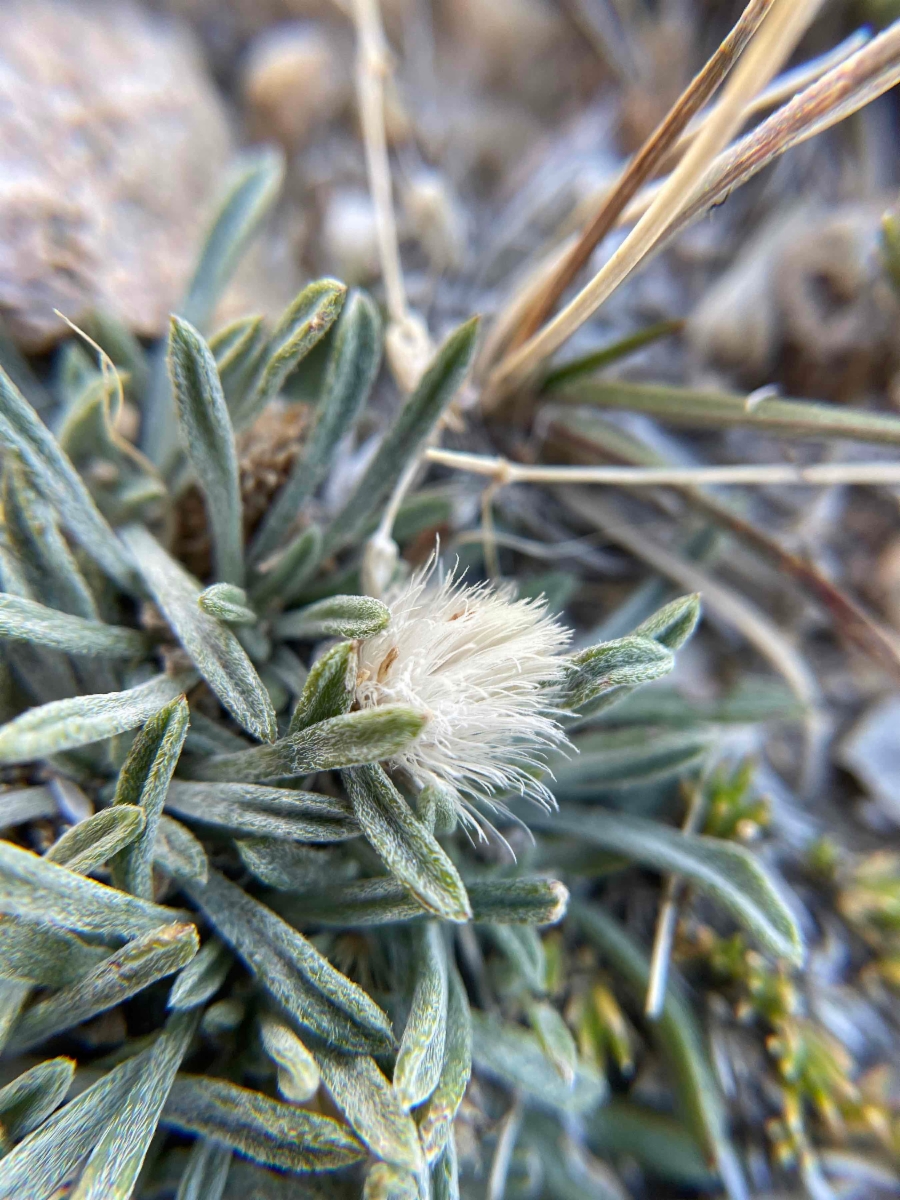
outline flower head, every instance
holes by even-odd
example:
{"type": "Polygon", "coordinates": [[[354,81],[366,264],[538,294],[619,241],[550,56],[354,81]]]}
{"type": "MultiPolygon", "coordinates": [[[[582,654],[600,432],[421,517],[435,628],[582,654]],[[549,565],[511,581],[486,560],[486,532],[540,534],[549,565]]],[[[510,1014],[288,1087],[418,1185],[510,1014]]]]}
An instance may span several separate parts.
{"type": "Polygon", "coordinates": [[[497,798],[514,791],[548,805],[553,799],[538,777],[548,751],[567,745],[563,730],[554,718],[554,693],[566,670],[561,654],[571,634],[547,613],[543,600],[513,599],[510,591],[483,584],[468,586],[451,574],[436,584],[431,567],[414,574],[408,583],[387,600],[392,620],[382,632],[360,643],[357,700],[362,708],[399,702],[426,712],[430,718],[419,737],[392,761],[423,784],[436,780],[455,789],[465,807],[479,800],[497,807],[497,798]]]}

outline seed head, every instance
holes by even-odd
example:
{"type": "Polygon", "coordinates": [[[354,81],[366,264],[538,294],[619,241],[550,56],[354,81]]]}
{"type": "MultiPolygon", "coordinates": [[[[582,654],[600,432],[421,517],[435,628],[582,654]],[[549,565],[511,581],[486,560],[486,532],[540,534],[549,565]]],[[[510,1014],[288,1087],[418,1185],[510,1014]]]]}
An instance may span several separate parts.
{"type": "Polygon", "coordinates": [[[460,797],[461,817],[472,822],[471,802],[481,801],[496,809],[510,792],[525,795],[549,808],[553,798],[539,778],[548,751],[568,745],[554,712],[555,692],[566,670],[561,654],[571,634],[547,613],[544,600],[514,599],[510,591],[485,584],[467,586],[452,574],[435,584],[432,565],[414,574],[407,584],[386,598],[392,617],[384,631],[361,642],[356,699],[362,708],[401,702],[428,713],[429,719],[419,738],[391,761],[423,785],[436,780],[455,789],[460,797]]]}

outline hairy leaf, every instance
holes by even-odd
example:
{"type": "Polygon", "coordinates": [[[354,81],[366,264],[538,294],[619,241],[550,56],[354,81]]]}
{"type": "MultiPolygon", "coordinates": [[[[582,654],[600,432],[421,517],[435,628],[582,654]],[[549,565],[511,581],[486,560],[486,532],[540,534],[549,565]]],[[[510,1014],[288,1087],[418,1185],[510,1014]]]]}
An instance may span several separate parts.
{"type": "MultiPolygon", "coordinates": [[[[294,919],[330,926],[366,927],[427,918],[429,911],[398,879],[387,877],[342,884],[337,887],[317,887],[308,894],[288,898],[278,906],[294,919]]],[[[533,925],[556,924],[565,914],[569,891],[560,882],[538,878],[521,878],[505,880],[472,880],[466,884],[474,922],[533,925]]]]}
{"type": "Polygon", "coordinates": [[[0,911],[47,921],[66,929],[107,938],[123,939],[138,936],[171,924],[179,919],[180,914],[174,910],[150,903],[81,876],[5,841],[0,841],[0,911]]]}
{"type": "Polygon", "coordinates": [[[177,1078],[170,1092],[162,1117],[163,1122],[183,1131],[201,1134],[259,1163],[293,1172],[334,1170],[361,1161],[365,1156],[365,1148],[345,1126],[324,1116],[309,1112],[223,1080],[184,1075],[177,1078]]]}
{"type": "Polygon", "coordinates": [[[358,653],[353,643],[348,641],[340,643],[324,653],[312,667],[297,705],[291,717],[289,734],[294,735],[322,721],[348,713],[353,702],[358,664],[358,653]]]}
{"type": "Polygon", "coordinates": [[[283,313],[270,338],[267,349],[251,391],[236,413],[235,423],[238,428],[246,427],[279,391],[284,382],[300,361],[325,334],[340,314],[346,293],[345,285],[331,279],[323,279],[307,285],[283,313]]]}
{"type": "Polygon", "coordinates": [[[270,910],[216,872],[211,870],[207,886],[185,885],[187,890],[224,941],[232,947],[287,1013],[298,1025],[315,1033],[330,1043],[358,1052],[391,1046],[393,1038],[388,1018],[366,993],[337,970],[299,933],[270,910]]]}
{"type": "Polygon", "coordinates": [[[188,705],[184,696],[179,696],[149,719],[135,739],[118,778],[113,806],[138,806],[146,818],[143,833],[113,863],[113,878],[119,887],[145,899],[151,899],[153,893],[152,864],[158,827],[167,791],[187,734],[189,719],[188,705]]]}
{"type": "Polygon", "coordinates": [[[202,491],[211,532],[216,574],[221,581],[238,585],[243,582],[243,522],[237,451],[230,417],[213,355],[200,333],[186,321],[174,315],[171,319],[168,347],[168,368],[182,435],[182,441],[202,491]]]}
{"type": "Polygon", "coordinates": [[[58,611],[31,600],[4,592],[0,594],[0,638],[38,645],[76,655],[116,658],[133,658],[142,656],[148,648],[147,638],[137,630],[108,625],[58,611]]]}
{"type": "Polygon", "coordinates": [[[140,836],[145,825],[145,816],[142,810],[132,805],[101,810],[72,827],[49,848],[45,855],[45,859],[84,875],[108,861],[131,844],[140,836]]]}
{"type": "Polygon", "coordinates": [[[202,843],[181,823],[165,815],[160,815],[155,844],[153,850],[153,863],[173,878],[184,881],[194,880],[204,884],[208,876],[209,862],[202,843]]]}
{"type": "Polygon", "coordinates": [[[443,1064],[446,1032],[448,994],[448,962],[440,928],[436,922],[429,922],[424,926],[412,932],[412,962],[415,982],[409,1016],[401,1041],[393,1076],[394,1088],[401,1103],[407,1108],[413,1108],[427,1099],[437,1085],[443,1064]]]}
{"type": "Polygon", "coordinates": [[[320,1082],[320,1073],[314,1057],[292,1029],[283,1022],[270,1015],[264,1015],[260,1022],[260,1034],[263,1047],[278,1067],[278,1090],[285,1099],[294,1103],[302,1103],[310,1100],[318,1089],[320,1082]]]}
{"type": "Polygon", "coordinates": [[[0,1090],[0,1153],[5,1153],[12,1143],[19,1140],[36,1128],[62,1103],[71,1085],[74,1075],[75,1063],[71,1058],[57,1057],[38,1064],[17,1077],[0,1090]]]}
{"type": "Polygon", "coordinates": [[[198,604],[200,588],[176,561],[172,559],[143,527],[130,526],[121,534],[137,561],[145,582],[194,664],[226,708],[240,725],[260,740],[273,741],[276,735],[275,715],[267,692],[245,652],[231,630],[204,611],[198,604]]]}
{"type": "Polygon", "coordinates": [[[257,620],[256,613],[248,607],[246,594],[242,588],[228,583],[218,583],[205,588],[198,597],[198,603],[203,610],[218,620],[233,625],[241,625],[254,624],[257,620]]]}
{"type": "Polygon", "coordinates": [[[281,740],[268,747],[257,747],[240,753],[217,756],[197,764],[196,771],[202,779],[236,781],[276,780],[306,775],[313,772],[374,762],[395,755],[419,735],[428,717],[402,705],[384,705],[379,707],[352,712],[326,720],[281,740]]]}
{"type": "Polygon", "coordinates": [[[72,1176],[85,1157],[97,1143],[110,1122],[114,1120],[148,1056],[149,1051],[125,1061],[52,1115],[0,1162],[0,1200],[21,1200],[25,1197],[52,1197],[72,1176]]]}
{"type": "Polygon", "coordinates": [[[189,676],[159,675],[145,683],[124,691],[90,696],[77,696],[51,702],[29,710],[0,727],[0,763],[27,762],[93,743],[137,727],[158,712],[183,691],[191,681],[189,676]]]}
{"type": "Polygon", "coordinates": [[[367,596],[339,596],[318,601],[304,608],[285,613],[275,621],[275,633],[282,638],[315,640],[325,637],[358,638],[370,637],[386,627],[390,619],[390,610],[378,600],[367,596]]]}
{"type": "Polygon", "coordinates": [[[330,468],[338,443],[352,427],[373,386],[381,362],[382,334],[381,323],[376,306],[364,292],[354,292],[345,306],[337,325],[322,394],[317,410],[315,422],[303,452],[263,521],[252,547],[252,555],[255,560],[262,559],[276,548],[294,520],[301,505],[311,496],[330,468]]]}
{"type": "Polygon", "coordinates": [[[49,431],[6,373],[0,367],[0,442],[7,450],[19,455],[30,471],[34,484],[56,510],[62,522],[72,535],[116,583],[127,590],[133,586],[135,579],[132,567],[114,533],[100,512],[80,477],[49,431]]]}
{"type": "Polygon", "coordinates": [[[129,1200],[158,1122],[162,1108],[196,1027],[196,1017],[192,1014],[174,1013],[146,1058],[125,1102],[93,1150],[72,1196],[72,1200],[129,1200]]]}
{"type": "Polygon", "coordinates": [[[332,553],[359,538],[375,521],[403,472],[419,452],[461,385],[471,362],[478,329],[478,318],[473,318],[454,331],[441,346],[412,396],[407,400],[349,498],[325,534],[322,553],[332,553]]]}
{"type": "Polygon", "coordinates": [[[415,1124],[409,1114],[405,1112],[389,1082],[385,1078],[372,1058],[367,1055],[349,1056],[325,1049],[315,1052],[324,1085],[358,1137],[381,1159],[406,1168],[415,1173],[423,1168],[423,1155],[415,1124]]]}
{"type": "Polygon", "coordinates": [[[213,224],[208,232],[195,270],[180,309],[181,314],[193,324],[201,328],[205,326],[219,298],[234,272],[250,240],[274,204],[281,189],[284,170],[283,156],[273,148],[267,147],[245,156],[244,165],[221,202],[213,224]]]}
{"type": "Polygon", "coordinates": [[[358,836],[359,829],[345,803],[316,793],[239,783],[194,783],[177,780],[171,785],[166,802],[166,808],[184,818],[234,833],[302,842],[335,842],[358,836]]]}
{"type": "Polygon", "coordinates": [[[392,873],[409,888],[424,907],[445,919],[459,923],[472,919],[472,911],[465,887],[455,867],[438,842],[417,817],[380,766],[364,766],[345,772],[344,776],[356,818],[367,838],[392,873]]]}
{"type": "Polygon", "coordinates": [[[428,1162],[433,1164],[445,1149],[452,1137],[452,1125],[470,1080],[472,1065],[472,1024],[468,998],[463,984],[456,969],[451,967],[449,975],[447,1019],[444,1058],[438,1083],[428,1100],[417,1115],[420,1139],[428,1162]]]}
{"type": "Polygon", "coordinates": [[[173,924],[135,939],[107,958],[86,976],[32,1005],[19,1019],[13,1033],[18,1048],[26,1050],[55,1035],[115,1006],[157,980],[181,968],[196,954],[199,943],[194,925],[173,924]]]}
{"type": "Polygon", "coordinates": [[[282,606],[290,603],[300,595],[316,568],[321,555],[322,533],[318,526],[310,525],[288,542],[283,550],[259,565],[255,579],[251,586],[251,594],[255,605],[262,607],[275,601],[282,606]]]}
{"type": "Polygon", "coordinates": [[[210,937],[193,959],[179,971],[169,995],[168,1008],[178,1010],[188,1010],[204,1004],[215,995],[224,982],[234,960],[226,946],[217,937],[210,937]]]}
{"type": "Polygon", "coordinates": [[[14,980],[41,987],[62,987],[84,977],[108,957],[108,948],[90,944],[73,934],[45,921],[18,914],[1,914],[0,919],[0,978],[14,980]]]}

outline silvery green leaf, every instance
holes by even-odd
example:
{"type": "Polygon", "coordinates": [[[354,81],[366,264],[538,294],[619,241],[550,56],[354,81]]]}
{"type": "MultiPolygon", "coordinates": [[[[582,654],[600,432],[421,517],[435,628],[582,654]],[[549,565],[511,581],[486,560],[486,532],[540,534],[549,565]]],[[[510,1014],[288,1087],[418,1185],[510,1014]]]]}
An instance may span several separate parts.
{"type": "Polygon", "coordinates": [[[72,748],[84,746],[132,729],[146,721],[182,692],[190,682],[190,676],[158,675],[147,682],[124,691],[90,696],[78,696],[51,702],[29,710],[0,727],[0,763],[17,763],[50,756],[72,748]]]}
{"type": "Polygon", "coordinates": [[[288,542],[285,549],[258,566],[255,581],[251,587],[252,598],[257,605],[262,606],[275,602],[284,606],[302,594],[320,559],[322,536],[321,529],[315,525],[310,525],[288,542]]]}
{"type": "Polygon", "coordinates": [[[291,778],[319,771],[368,763],[391,757],[405,747],[419,735],[428,717],[404,705],[384,705],[374,708],[355,711],[323,721],[280,740],[271,746],[255,747],[242,753],[217,756],[196,763],[196,773],[204,780],[259,781],[291,778]]]}
{"type": "Polygon", "coordinates": [[[567,760],[561,757],[553,760],[554,793],[559,800],[594,800],[598,793],[677,776],[696,764],[707,754],[718,735],[712,727],[694,726],[690,728],[649,732],[646,728],[627,728],[594,732],[578,738],[576,743],[579,753],[567,760]]]}
{"type": "MultiPolygon", "coordinates": [[[[328,926],[362,927],[425,919],[429,912],[397,878],[387,877],[348,883],[335,887],[318,887],[308,894],[291,897],[278,907],[289,913],[292,920],[307,921],[328,926]]],[[[473,880],[468,882],[467,889],[474,922],[535,925],[555,924],[565,915],[569,892],[559,881],[537,878],[521,878],[505,880],[473,880]]]]}
{"type": "Polygon", "coordinates": [[[231,1148],[199,1136],[194,1142],[188,1157],[188,1161],[180,1180],[175,1200],[220,1200],[223,1195],[232,1161],[232,1153],[231,1148]]]}
{"type": "Polygon", "coordinates": [[[81,874],[88,874],[92,869],[105,863],[130,844],[141,834],[145,825],[145,814],[139,807],[129,805],[99,811],[69,829],[44,854],[45,859],[81,874]]]}
{"type": "Polygon", "coordinates": [[[292,716],[289,731],[292,736],[322,721],[348,713],[353,703],[358,665],[358,653],[352,642],[345,641],[325,652],[312,667],[300,698],[292,716]]]}
{"type": "Polygon", "coordinates": [[[346,293],[345,285],[328,278],[313,282],[303,289],[283,313],[273,331],[252,387],[244,401],[235,412],[235,427],[241,429],[250,424],[281,388],[284,382],[300,361],[326,333],[340,313],[346,293]]]}
{"type": "Polygon", "coordinates": [[[455,1140],[451,1131],[444,1151],[432,1167],[431,1180],[433,1200],[460,1200],[460,1190],[458,1164],[455,1140]]]}
{"type": "Polygon", "coordinates": [[[370,526],[374,526],[383,507],[404,470],[419,452],[461,385],[471,363],[478,327],[478,319],[474,318],[458,328],[445,340],[412,396],[406,401],[343,508],[325,533],[323,553],[330,554],[360,538],[370,526]]]}
{"type": "Polygon", "coordinates": [[[461,979],[456,969],[450,968],[447,1019],[444,1059],[437,1087],[417,1115],[420,1139],[428,1162],[433,1164],[447,1146],[452,1137],[452,1125],[470,1080],[472,1065],[472,1024],[468,999],[461,979]]]}
{"type": "Polygon", "coordinates": [[[41,987],[62,987],[84,977],[108,957],[109,948],[90,944],[79,937],[41,919],[37,914],[32,918],[25,915],[3,914],[0,918],[0,977],[41,987]]]}
{"type": "Polygon", "coordinates": [[[201,1134],[259,1163],[290,1172],[325,1171],[351,1165],[365,1158],[365,1148],[345,1126],[333,1120],[219,1079],[182,1075],[174,1083],[162,1115],[163,1122],[183,1131],[201,1134]]]}
{"type": "Polygon", "coordinates": [[[26,1050],[115,1006],[149,985],[184,966],[197,952],[199,944],[196,927],[185,924],[172,924],[136,938],[108,957],[83,978],[36,1002],[21,1015],[13,1032],[18,1048],[26,1050]]]}
{"type": "Polygon", "coordinates": [[[222,581],[239,585],[243,582],[243,523],[238,460],[233,429],[214,358],[202,336],[191,324],[174,315],[171,319],[168,347],[168,368],[184,446],[202,491],[211,532],[216,575],[222,581]]]}
{"type": "Polygon", "coordinates": [[[258,313],[237,318],[218,330],[208,338],[208,344],[214,356],[220,377],[245,358],[248,348],[256,344],[262,329],[263,319],[258,313]]]}
{"type": "Polygon", "coordinates": [[[208,877],[209,865],[206,853],[201,842],[181,823],[165,815],[160,815],[153,853],[153,863],[174,879],[182,881],[191,880],[205,883],[208,877]]]}
{"type": "Polygon", "coordinates": [[[287,639],[316,640],[325,637],[362,638],[371,636],[385,628],[390,621],[390,610],[380,601],[368,596],[334,596],[316,602],[301,609],[286,612],[275,620],[275,631],[277,636],[287,639]]]}
{"type": "Polygon", "coordinates": [[[285,1099],[294,1103],[304,1103],[314,1096],[320,1084],[320,1073],[315,1059],[293,1030],[288,1025],[267,1013],[260,1019],[260,1035],[263,1047],[278,1069],[278,1090],[285,1099]]]}
{"type": "Polygon", "coordinates": [[[226,946],[215,936],[207,940],[193,959],[179,971],[169,994],[168,1008],[178,1010],[188,1010],[204,1004],[215,995],[224,982],[234,960],[226,946]]]}
{"type": "Polygon", "coordinates": [[[80,316],[80,328],[98,344],[117,368],[128,376],[127,391],[136,396],[140,396],[146,384],[149,366],[147,356],[138,339],[124,323],[103,309],[95,309],[80,316]]]}
{"type": "Polygon", "coordinates": [[[359,829],[344,802],[316,793],[239,783],[194,783],[177,780],[171,785],[165,807],[183,818],[223,829],[231,833],[302,842],[336,842],[359,836],[359,829]]]}
{"type": "Polygon", "coordinates": [[[32,585],[32,600],[36,594],[48,607],[88,619],[97,620],[99,615],[95,599],[61,531],[53,508],[31,485],[27,472],[20,462],[8,461],[4,465],[3,486],[3,511],[5,532],[12,548],[25,568],[32,585]]]}
{"type": "Polygon", "coordinates": [[[367,1055],[348,1056],[331,1049],[322,1049],[315,1052],[323,1084],[353,1130],[377,1157],[416,1173],[423,1169],[424,1161],[416,1126],[411,1116],[402,1107],[393,1089],[372,1058],[367,1055]]]}
{"type": "Polygon", "coordinates": [[[92,371],[91,375],[66,408],[57,431],[59,446],[82,476],[101,513],[114,525],[139,518],[141,506],[163,500],[166,494],[164,482],[150,462],[119,431],[118,426],[122,403],[122,393],[117,377],[92,371]],[[97,462],[104,462],[106,470],[96,471],[97,462]]]}
{"type": "Polygon", "coordinates": [[[17,1200],[52,1197],[69,1180],[119,1111],[149,1052],[145,1052],[122,1063],[53,1114],[0,1161],[0,1200],[17,1200]]]}
{"type": "Polygon", "coordinates": [[[555,706],[570,711],[590,709],[593,713],[599,700],[605,706],[612,700],[626,694],[635,687],[669,673],[674,665],[674,656],[670,650],[650,637],[632,636],[600,644],[570,655],[567,660],[569,671],[557,697],[553,697],[555,706]]]}
{"type": "Polygon", "coordinates": [[[265,558],[280,544],[302,505],[314,492],[329,471],[338,443],[351,429],[374,384],[381,360],[382,330],[377,308],[365,293],[356,291],[351,295],[337,323],[321,399],[317,408],[315,422],[304,451],[265,517],[251,547],[251,555],[255,561],[265,558]]]}
{"type": "Polygon", "coordinates": [[[8,450],[19,455],[30,471],[34,485],[55,509],[61,521],[75,539],[103,568],[116,583],[127,590],[134,585],[133,569],[114,533],[100,512],[80,477],[49,431],[4,371],[0,368],[0,442],[8,450]]]}
{"type": "Polygon", "coordinates": [[[0,979],[0,1051],[5,1047],[10,1034],[31,990],[31,985],[14,980],[8,980],[0,979]]]}
{"type": "MultiPolygon", "coordinates": [[[[23,690],[39,705],[70,696],[81,690],[72,666],[62,654],[28,643],[6,641],[0,644],[0,652],[3,662],[23,690]]],[[[0,582],[6,592],[27,599],[33,599],[35,586],[27,577],[24,562],[9,549],[6,537],[8,530],[3,530],[0,539],[0,582]]],[[[17,700],[14,705],[17,712],[22,707],[17,700]]]]}
{"type": "Polygon", "coordinates": [[[6,1153],[13,1143],[20,1140],[43,1122],[63,1101],[72,1083],[75,1069],[75,1061],[65,1057],[57,1057],[38,1064],[17,1077],[0,1090],[0,1154],[6,1153]]]}
{"type": "Polygon", "coordinates": [[[335,878],[347,878],[355,868],[355,863],[343,860],[335,861],[335,856],[327,850],[319,850],[296,842],[262,838],[238,840],[235,844],[243,864],[255,877],[268,886],[280,891],[304,891],[335,882],[335,878]]]}
{"type": "MultiPolygon", "coordinates": [[[[703,1035],[690,1009],[674,988],[669,986],[660,1018],[649,1024],[649,1031],[668,1062],[676,1081],[682,1113],[694,1133],[719,1167],[730,1194],[736,1196],[747,1196],[738,1159],[728,1137],[728,1118],[725,1105],[703,1046],[703,1035]]],[[[650,980],[650,965],[647,958],[616,921],[596,906],[575,904],[571,915],[577,927],[613,967],[637,1004],[643,1004],[650,980]]]]}
{"type": "Polygon", "coordinates": [[[417,1106],[427,1099],[437,1085],[443,1064],[446,1030],[448,994],[448,970],[447,955],[438,922],[430,922],[411,931],[412,945],[411,959],[415,981],[409,1015],[400,1044],[393,1075],[393,1086],[401,1104],[408,1109],[417,1106]]]}
{"type": "Polygon", "coordinates": [[[188,884],[186,889],[224,941],[232,947],[292,1019],[328,1042],[358,1052],[385,1049],[394,1042],[389,1020],[365,992],[334,968],[304,937],[274,913],[213,870],[205,887],[188,884]]]}
{"type": "Polygon", "coordinates": [[[455,867],[441,846],[418,819],[380,766],[361,766],[345,772],[344,777],[356,818],[365,835],[393,875],[409,888],[424,907],[445,919],[458,923],[471,920],[472,912],[466,889],[455,867]]]}
{"type": "Polygon", "coordinates": [[[141,657],[148,650],[148,641],[142,633],[133,629],[108,625],[58,611],[31,600],[3,592],[0,596],[0,638],[38,645],[76,655],[122,658],[141,657]]]}
{"type": "Polygon", "coordinates": [[[553,815],[553,827],[556,832],[569,834],[662,872],[680,875],[716,899],[772,953],[796,963],[803,962],[803,940],[795,918],[767,872],[747,849],[724,840],[689,833],[622,812],[594,809],[588,811],[565,808],[553,815]]]}
{"type": "Polygon", "coordinates": [[[5,841],[0,841],[0,912],[36,917],[77,932],[118,939],[137,936],[170,924],[180,916],[176,911],[138,899],[79,875],[5,841]]]}
{"type": "Polygon", "coordinates": [[[247,1006],[244,1001],[235,996],[230,996],[217,1001],[207,1007],[202,1015],[200,1030],[205,1037],[215,1041],[225,1035],[235,1032],[242,1024],[246,1018],[247,1006]]]}
{"type": "Polygon", "coordinates": [[[0,793],[0,829],[2,829],[36,819],[49,818],[57,815],[57,807],[54,795],[50,788],[42,784],[23,788],[9,788],[0,793]]]}
{"type": "Polygon", "coordinates": [[[247,604],[247,596],[243,589],[229,583],[217,583],[203,590],[198,597],[200,607],[217,619],[228,624],[243,625],[256,623],[257,615],[247,604]]]}
{"type": "Polygon", "coordinates": [[[148,588],[193,662],[222,703],[240,725],[262,741],[273,741],[276,735],[275,715],[267,693],[245,652],[231,630],[203,611],[196,602],[201,589],[176,561],[172,559],[143,527],[131,526],[122,532],[122,536],[135,558],[148,588]]]}
{"type": "Polygon", "coordinates": [[[510,967],[521,980],[526,987],[537,994],[543,993],[547,987],[547,964],[543,944],[534,927],[526,925],[493,924],[484,927],[484,931],[505,957],[510,967]]]}
{"type": "Polygon", "coordinates": [[[158,1122],[165,1101],[196,1027],[195,1014],[176,1013],[170,1016],[164,1029],[150,1051],[123,1105],[93,1150],[72,1194],[72,1200],[129,1200],[158,1122]]]}
{"type": "Polygon", "coordinates": [[[138,806],[146,818],[144,830],[140,837],[112,863],[114,881],[120,888],[145,899],[151,899],[153,894],[152,864],[159,821],[168,788],[186,737],[189,721],[189,707],[183,694],[152,716],[137,735],[119,774],[114,799],[114,806],[138,806]]]}
{"type": "Polygon", "coordinates": [[[417,813],[432,833],[447,834],[454,832],[458,823],[459,814],[463,807],[463,802],[455,788],[435,778],[434,782],[425,785],[416,799],[417,813]]]}
{"type": "Polygon", "coordinates": [[[562,1016],[555,1006],[549,1001],[534,1001],[527,1006],[528,1019],[545,1055],[565,1084],[570,1087],[574,1086],[578,1064],[578,1055],[575,1041],[562,1016]]]}
{"type": "Polygon", "coordinates": [[[206,236],[194,273],[179,311],[185,318],[198,327],[204,327],[235,270],[249,242],[274,204],[281,189],[284,171],[284,159],[280,152],[270,146],[244,155],[242,166],[220,204],[214,220],[206,236]]]}
{"type": "Polygon", "coordinates": [[[588,1112],[602,1102],[607,1092],[605,1081],[588,1064],[580,1063],[572,1084],[565,1082],[547,1057],[538,1038],[521,1027],[474,1010],[472,1016],[474,1061],[477,1068],[506,1086],[521,1091],[527,1103],[563,1114],[578,1114],[588,1112]]]}
{"type": "Polygon", "coordinates": [[[419,1181],[409,1170],[381,1161],[375,1161],[368,1169],[362,1194],[362,1200],[419,1200],[420,1194],[419,1181]]]}
{"type": "Polygon", "coordinates": [[[698,592],[677,598],[654,613],[632,631],[633,635],[652,638],[673,652],[677,651],[693,634],[701,613],[701,598],[698,592]]]}

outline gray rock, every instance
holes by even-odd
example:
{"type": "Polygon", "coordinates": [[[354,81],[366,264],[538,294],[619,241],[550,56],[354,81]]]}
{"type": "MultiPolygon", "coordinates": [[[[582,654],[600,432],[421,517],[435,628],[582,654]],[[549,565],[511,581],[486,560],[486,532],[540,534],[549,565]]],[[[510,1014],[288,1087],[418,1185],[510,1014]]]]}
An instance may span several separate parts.
{"type": "Polygon", "coordinates": [[[41,350],[55,342],[65,328],[52,309],[58,308],[75,321],[88,308],[101,307],[119,316],[138,335],[157,335],[183,289],[232,146],[224,108],[206,72],[189,31],[173,21],[151,16],[126,2],[78,4],[64,0],[6,0],[0,7],[0,311],[14,339],[27,351],[41,350]]]}

